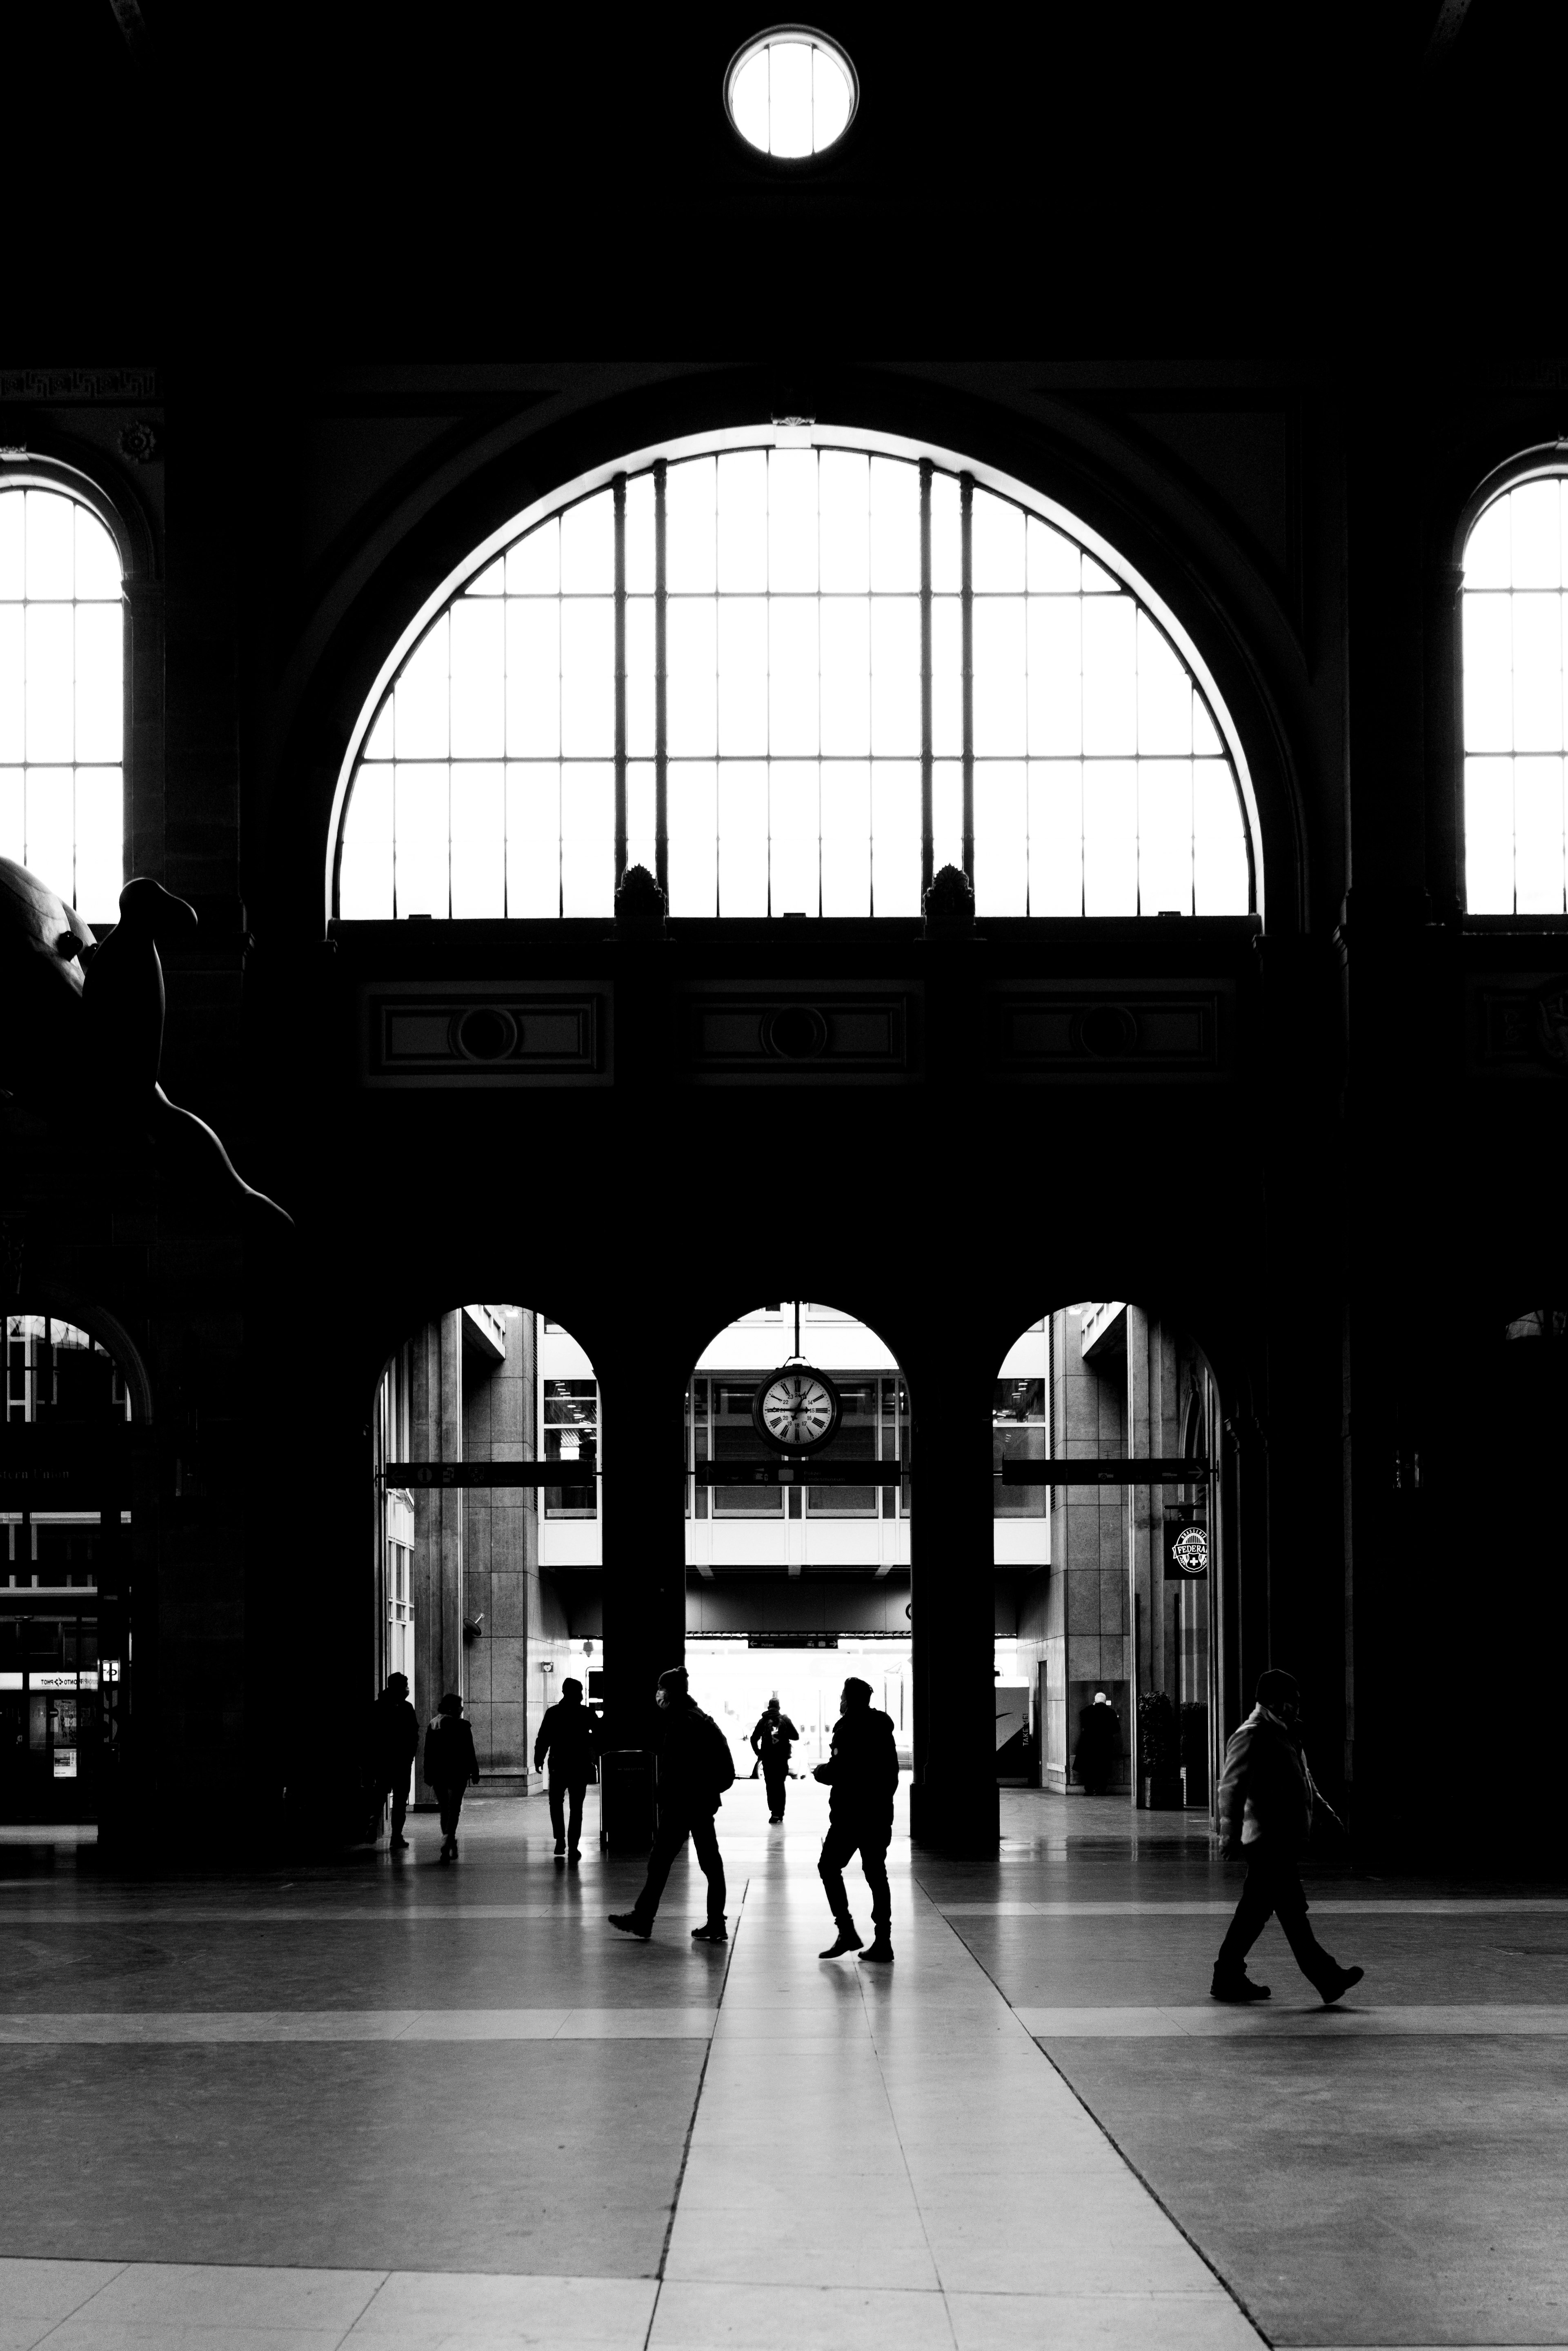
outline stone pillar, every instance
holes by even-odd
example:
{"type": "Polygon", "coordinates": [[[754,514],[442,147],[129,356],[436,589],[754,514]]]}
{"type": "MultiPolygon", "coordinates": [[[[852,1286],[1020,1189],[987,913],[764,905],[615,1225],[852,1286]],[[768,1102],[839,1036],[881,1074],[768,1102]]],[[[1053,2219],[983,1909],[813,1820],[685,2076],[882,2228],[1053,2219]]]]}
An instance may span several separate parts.
{"type": "MultiPolygon", "coordinates": [[[[1133,1686],[1131,1582],[1127,1562],[1126,1506],[1121,1490],[1075,1485],[1053,1489],[1051,1574],[1061,1590],[1061,1614],[1065,1639],[1065,1742],[1068,1765],[1077,1740],[1079,1714],[1103,1687],[1116,1708],[1128,1752],[1131,1749],[1133,1686]]],[[[1106,1331],[1093,1362],[1085,1361],[1082,1351],[1083,1321],[1074,1311],[1060,1309],[1053,1317],[1052,1349],[1054,1448],[1065,1458],[1115,1457],[1126,1447],[1127,1373],[1118,1324],[1106,1331]]]]}
{"type": "MultiPolygon", "coordinates": [[[[415,1491],[415,1540],[413,1563],[415,1684],[422,1723],[430,1720],[444,1692],[464,1688],[462,1629],[465,1512],[463,1489],[420,1489],[415,1491]]],[[[421,1329],[412,1343],[411,1444],[414,1461],[457,1461],[463,1458],[463,1352],[460,1308],[421,1329]]],[[[416,1788],[418,1802],[434,1802],[420,1769],[416,1788]]]]}
{"type": "MultiPolygon", "coordinates": [[[[679,1505],[688,1364],[654,1323],[628,1322],[611,1349],[595,1352],[601,1407],[603,1652],[605,1680],[605,1749],[649,1749],[655,1727],[654,1691],[659,1673],[685,1661],[685,1520],[679,1505]]],[[[635,1818],[618,1816],[613,1798],[618,1780],[612,1768],[604,1777],[605,1823],[612,1849],[646,1850],[646,1827],[635,1818]]]]}
{"type": "Polygon", "coordinates": [[[913,1419],[912,1564],[912,1670],[915,1712],[911,1833],[915,1843],[952,1853],[992,1853],[1000,1834],[995,1762],[995,1604],[991,1375],[959,1378],[954,1367],[987,1362],[987,1350],[929,1328],[923,1335],[926,1361],[908,1365],[913,1419]]]}
{"type": "MultiPolygon", "coordinates": [[[[528,1576],[531,1559],[537,1574],[536,1494],[528,1489],[468,1489],[464,1499],[463,1591],[465,1617],[479,1625],[478,1636],[464,1646],[466,1698],[480,1768],[486,1780],[522,1792],[527,1771],[528,1640],[528,1576]]],[[[469,1460],[516,1461],[532,1458],[535,1420],[535,1317],[525,1308],[504,1306],[505,1360],[482,1360],[471,1346],[465,1358],[464,1390],[464,1458],[469,1460]]]]}

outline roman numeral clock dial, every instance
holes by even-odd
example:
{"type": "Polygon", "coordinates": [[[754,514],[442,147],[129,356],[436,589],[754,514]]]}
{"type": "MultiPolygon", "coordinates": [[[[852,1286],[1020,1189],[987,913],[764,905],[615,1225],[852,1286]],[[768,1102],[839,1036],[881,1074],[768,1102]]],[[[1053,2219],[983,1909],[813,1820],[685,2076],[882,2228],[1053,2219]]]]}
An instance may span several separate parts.
{"type": "Polygon", "coordinates": [[[837,1390],[827,1375],[808,1366],[786,1366],[765,1379],[757,1391],[752,1408],[753,1427],[768,1444],[781,1453],[802,1454],[816,1452],[831,1441],[839,1425],[841,1407],[837,1390]]]}

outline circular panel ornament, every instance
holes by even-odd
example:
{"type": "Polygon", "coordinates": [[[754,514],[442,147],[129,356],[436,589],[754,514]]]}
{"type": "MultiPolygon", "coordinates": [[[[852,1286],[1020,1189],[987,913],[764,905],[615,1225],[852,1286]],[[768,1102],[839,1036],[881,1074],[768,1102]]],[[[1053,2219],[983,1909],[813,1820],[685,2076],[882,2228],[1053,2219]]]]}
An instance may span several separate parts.
{"type": "Polygon", "coordinates": [[[1196,1578],[1207,1576],[1208,1564],[1207,1530],[1195,1524],[1189,1524],[1181,1531],[1173,1542],[1171,1555],[1174,1562],[1184,1577],[1196,1578]]]}
{"type": "Polygon", "coordinates": [[[841,1410],[838,1391],[827,1374],[806,1364],[789,1364],[764,1378],[753,1398],[752,1419],[757,1434],[776,1451],[796,1455],[816,1453],[831,1442],[838,1429],[841,1410]]]}
{"type": "Polygon", "coordinates": [[[736,131],[749,146],[776,162],[801,162],[826,152],[842,139],[859,106],[859,85],[853,66],[840,45],[811,26],[788,24],[772,26],[746,42],[731,60],[725,78],[725,108],[736,131]]]}

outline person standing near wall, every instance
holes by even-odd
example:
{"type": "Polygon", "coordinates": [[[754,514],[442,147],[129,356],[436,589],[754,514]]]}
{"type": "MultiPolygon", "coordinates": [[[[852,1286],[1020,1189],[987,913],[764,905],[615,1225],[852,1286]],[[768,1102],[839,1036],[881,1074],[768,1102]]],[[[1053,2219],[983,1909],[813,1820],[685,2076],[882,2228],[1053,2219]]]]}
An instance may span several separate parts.
{"type": "Polygon", "coordinates": [[[660,1675],[655,1700],[661,1719],[658,1739],[658,1823],[643,1886],[631,1912],[610,1914],[610,1923],[619,1930],[648,1940],[673,1861],[688,1836],[707,1882],[706,1922],[693,1930],[694,1939],[720,1943],[728,1940],[725,1916],[726,1879],[714,1822],[724,1791],[735,1782],[734,1762],[725,1732],[691,1699],[686,1669],[677,1667],[660,1675]]]}
{"type": "Polygon", "coordinates": [[[1277,1915],[1298,1964],[1327,2005],[1333,2003],[1364,1977],[1363,1968],[1343,1968],[1319,1945],[1308,1921],[1308,1905],[1300,1878],[1300,1859],[1307,1843],[1316,1792],[1299,1733],[1300,1693],[1294,1677],[1277,1668],[1260,1675],[1254,1710],[1229,1740],[1217,1793],[1221,1849],[1228,1859],[1243,1855],[1249,1866],[1241,1897],[1215,1963],[1210,1996],[1237,2004],[1270,1998],[1270,1989],[1247,1976],[1245,1960],[1270,1915],[1277,1915]]]}
{"type": "Polygon", "coordinates": [[[407,1839],[403,1836],[412,1768],[419,1745],[418,1719],[408,1695],[409,1686],[406,1676],[398,1671],[389,1676],[384,1688],[371,1708],[371,1761],[378,1810],[382,1802],[391,1802],[391,1849],[394,1851],[407,1850],[407,1839]]]}
{"type": "Polygon", "coordinates": [[[819,1870],[838,1929],[834,1943],[819,1956],[833,1959],[858,1950],[865,1962],[892,1962],[891,1896],[884,1858],[892,1837],[894,1804],[899,1773],[894,1729],[890,1715],[871,1706],[872,1688],[863,1679],[850,1677],[841,1689],[841,1716],[833,1729],[829,1761],[815,1767],[813,1777],[831,1787],[830,1826],[820,1855],[819,1870]],[[849,1908],[841,1870],[858,1848],[872,1899],[873,1942],[864,1949],[849,1908]]]}
{"type": "Polygon", "coordinates": [[[767,1787],[770,1824],[781,1823],[785,1812],[789,1761],[792,1746],[801,1736],[790,1719],[781,1713],[779,1698],[774,1694],[754,1729],[749,1743],[759,1761],[767,1787]]]}
{"type": "Polygon", "coordinates": [[[562,1680],[560,1698],[545,1711],[535,1743],[534,1764],[536,1771],[549,1767],[548,1796],[557,1857],[564,1855],[569,1865],[579,1862],[584,1795],[598,1758],[598,1725],[582,1700],[582,1684],[570,1676],[562,1680]]]}
{"type": "Polygon", "coordinates": [[[437,1795],[443,1839],[439,1858],[444,1863],[458,1859],[457,1826],[466,1786],[478,1783],[479,1774],[471,1726],[463,1719],[461,1696],[451,1693],[444,1694],[426,1733],[423,1763],[424,1776],[437,1795]]]}
{"type": "Polygon", "coordinates": [[[1105,1691],[1097,1691],[1092,1704],[1081,1710],[1078,1739],[1073,1756],[1073,1765],[1085,1793],[1092,1796],[1106,1793],[1122,1753],[1121,1721],[1105,1691]]]}

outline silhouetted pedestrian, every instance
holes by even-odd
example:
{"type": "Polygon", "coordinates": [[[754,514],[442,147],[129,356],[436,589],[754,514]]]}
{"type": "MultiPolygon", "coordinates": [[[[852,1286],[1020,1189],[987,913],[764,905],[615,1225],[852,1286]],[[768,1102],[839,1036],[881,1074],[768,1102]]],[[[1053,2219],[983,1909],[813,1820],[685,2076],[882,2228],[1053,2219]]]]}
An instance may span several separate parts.
{"type": "Polygon", "coordinates": [[[1221,1846],[1228,1858],[1244,1855],[1249,1865],[1243,1892],[1215,1964],[1210,1994],[1221,2001],[1246,2002],[1270,1998],[1270,1988],[1247,1977],[1245,1960],[1270,1915],[1277,1915],[1300,1968],[1329,2005],[1364,1978],[1361,1967],[1343,1968],[1321,1948],[1308,1922],[1308,1905],[1300,1878],[1300,1858],[1306,1845],[1316,1792],[1299,1735],[1300,1690],[1292,1675],[1271,1668],[1260,1677],[1255,1708],[1228,1741],[1217,1795],[1221,1846]]]}
{"type": "Polygon", "coordinates": [[[1073,1767],[1086,1794],[1096,1795],[1106,1793],[1122,1753],[1122,1731],[1119,1715],[1104,1691],[1097,1691],[1092,1704],[1081,1710],[1078,1739],[1073,1754],[1073,1767]]]}
{"type": "Polygon", "coordinates": [[[458,1858],[457,1826],[466,1786],[478,1783],[479,1774],[471,1727],[463,1718],[461,1697],[449,1692],[440,1699],[438,1710],[426,1731],[423,1763],[424,1776],[437,1796],[443,1840],[439,1859],[444,1863],[458,1858]]]}
{"type": "Polygon", "coordinates": [[[727,1942],[725,1874],[714,1821],[725,1790],[734,1783],[734,1765],[727,1738],[716,1723],[690,1698],[686,1669],[676,1667],[661,1675],[657,1687],[658,1822],[644,1883],[630,1913],[610,1914],[610,1923],[620,1930],[648,1939],[673,1861],[688,1836],[707,1883],[706,1923],[692,1930],[695,1940],[727,1942]]]}
{"type": "Polygon", "coordinates": [[[891,1896],[885,1864],[899,1772],[894,1726],[890,1715],[871,1706],[872,1687],[859,1677],[850,1677],[841,1688],[841,1715],[832,1733],[829,1761],[815,1767],[813,1777],[831,1786],[830,1827],[820,1855],[819,1870],[838,1929],[836,1940],[820,1956],[831,1959],[857,1950],[865,1961],[891,1962],[891,1896]],[[858,1849],[872,1899],[873,1942],[863,1949],[849,1907],[841,1870],[858,1849]]]}
{"type": "Polygon", "coordinates": [[[598,1726],[594,1717],[582,1702],[582,1685],[575,1677],[562,1680],[560,1699],[545,1711],[535,1742],[534,1767],[541,1771],[549,1761],[548,1797],[557,1857],[564,1855],[569,1864],[579,1862],[584,1793],[598,1757],[598,1726]]]}
{"type": "Polygon", "coordinates": [[[406,1850],[407,1841],[403,1835],[412,1768],[419,1745],[418,1719],[408,1696],[407,1677],[400,1672],[388,1676],[384,1689],[372,1705],[370,1751],[377,1813],[383,1802],[391,1803],[391,1850],[406,1850]]]}
{"type": "Polygon", "coordinates": [[[792,1747],[801,1735],[790,1719],[781,1712],[779,1699],[774,1695],[752,1732],[749,1743],[759,1762],[767,1784],[770,1823],[781,1823],[785,1811],[789,1761],[792,1747]]]}

